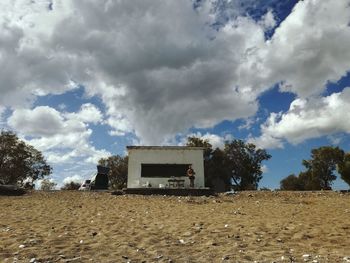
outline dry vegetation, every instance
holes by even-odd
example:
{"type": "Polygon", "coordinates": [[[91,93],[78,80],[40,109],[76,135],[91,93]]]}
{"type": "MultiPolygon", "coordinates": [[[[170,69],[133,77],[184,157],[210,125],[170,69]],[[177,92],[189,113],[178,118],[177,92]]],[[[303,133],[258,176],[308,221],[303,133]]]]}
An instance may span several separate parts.
{"type": "Polygon", "coordinates": [[[0,262],[174,262],[305,262],[347,262],[347,256],[350,263],[350,195],[331,192],[289,192],[246,192],[233,196],[205,197],[121,196],[113,196],[107,193],[71,192],[38,192],[20,197],[0,197],[1,216],[0,221],[0,262]]]}

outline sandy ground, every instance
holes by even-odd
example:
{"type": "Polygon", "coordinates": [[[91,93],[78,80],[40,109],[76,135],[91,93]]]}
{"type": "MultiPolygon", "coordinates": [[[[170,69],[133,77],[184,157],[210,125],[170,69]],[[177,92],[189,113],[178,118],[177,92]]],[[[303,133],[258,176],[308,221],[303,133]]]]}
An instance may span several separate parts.
{"type": "Polygon", "coordinates": [[[113,196],[108,193],[68,192],[37,192],[20,197],[8,197],[0,196],[0,262],[228,262],[350,262],[350,194],[344,194],[329,192],[301,193],[271,192],[244,192],[235,196],[201,197],[126,196],[113,196]]]}

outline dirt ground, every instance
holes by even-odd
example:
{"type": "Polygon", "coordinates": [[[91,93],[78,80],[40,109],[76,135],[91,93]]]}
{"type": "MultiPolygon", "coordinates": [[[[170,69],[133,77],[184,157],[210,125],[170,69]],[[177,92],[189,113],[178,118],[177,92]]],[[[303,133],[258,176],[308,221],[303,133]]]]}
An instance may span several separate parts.
{"type": "Polygon", "coordinates": [[[106,193],[55,191],[57,192],[36,192],[20,197],[0,197],[0,262],[350,262],[350,195],[332,192],[244,192],[233,196],[201,197],[133,196],[116,196],[106,193]]]}

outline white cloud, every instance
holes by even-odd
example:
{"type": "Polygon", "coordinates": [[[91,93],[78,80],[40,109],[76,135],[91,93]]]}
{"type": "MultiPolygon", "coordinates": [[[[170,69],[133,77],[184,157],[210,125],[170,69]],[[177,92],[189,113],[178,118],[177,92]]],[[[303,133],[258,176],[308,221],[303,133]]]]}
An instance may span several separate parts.
{"type": "Polygon", "coordinates": [[[29,1],[21,0],[17,1],[3,0],[0,4],[0,64],[2,68],[0,75],[1,91],[0,104],[13,107],[20,106],[35,99],[35,96],[39,94],[57,94],[73,88],[71,84],[71,77],[76,74],[80,75],[80,69],[75,68],[76,64],[76,56],[66,56],[59,46],[50,44],[50,38],[52,34],[52,30],[57,24],[62,19],[69,13],[70,6],[69,1],[63,1],[66,3],[56,3],[55,10],[49,11],[47,1],[29,1]]]}
{"type": "Polygon", "coordinates": [[[88,127],[88,123],[95,123],[101,121],[102,115],[96,106],[89,104],[83,104],[79,112],[75,113],[62,113],[48,106],[42,106],[31,109],[20,109],[14,110],[12,114],[8,119],[8,125],[13,129],[17,131],[25,137],[30,144],[42,151],[47,155],[48,161],[56,164],[74,162],[77,158],[81,158],[88,163],[96,163],[101,158],[110,155],[109,151],[96,149],[89,141],[92,131],[88,127]]]}
{"type": "Polygon", "coordinates": [[[293,11],[281,24],[276,30],[271,40],[266,41],[264,45],[259,47],[250,54],[247,60],[247,64],[241,64],[244,69],[243,74],[247,73],[245,82],[251,83],[251,77],[257,85],[270,85],[281,82],[281,90],[295,93],[302,97],[323,93],[327,82],[336,82],[350,70],[349,62],[350,58],[350,52],[348,46],[350,39],[350,0],[329,1],[311,0],[308,1],[299,1],[295,6],[293,11]],[[257,71],[252,78],[252,72],[247,71],[248,66],[257,71]]]}
{"type": "Polygon", "coordinates": [[[273,14],[271,10],[269,10],[262,18],[259,22],[264,28],[268,30],[269,29],[271,29],[276,26],[276,21],[273,14]]]}
{"type": "Polygon", "coordinates": [[[103,121],[103,116],[100,110],[94,105],[90,103],[87,103],[82,105],[80,111],[76,113],[68,113],[66,114],[66,118],[71,119],[75,119],[85,123],[91,123],[96,124],[103,121]]]}
{"type": "Polygon", "coordinates": [[[18,109],[14,111],[12,115],[8,118],[8,122],[9,126],[26,134],[34,136],[49,136],[61,133],[76,132],[80,132],[86,129],[84,125],[77,125],[77,123],[66,123],[64,119],[60,113],[54,109],[50,107],[46,106],[40,106],[32,110],[28,109],[18,109]]]}
{"type": "Polygon", "coordinates": [[[221,150],[224,146],[224,141],[226,140],[222,137],[215,134],[211,134],[207,133],[201,136],[201,138],[205,140],[208,140],[211,145],[212,145],[214,149],[217,148],[221,148],[221,150]]]}
{"type": "Polygon", "coordinates": [[[72,175],[74,176],[69,176],[64,178],[63,180],[63,184],[66,184],[71,182],[80,183],[82,182],[83,178],[79,175],[72,175]]]}
{"type": "Polygon", "coordinates": [[[316,138],[327,135],[331,135],[339,133],[350,133],[350,124],[349,120],[350,104],[350,88],[346,88],[342,92],[333,94],[329,96],[321,98],[299,99],[294,100],[286,113],[272,113],[266,122],[261,126],[262,136],[250,140],[266,148],[275,148],[281,146],[283,141],[285,140],[293,144],[297,144],[307,139],[316,138]]]}
{"type": "Polygon", "coordinates": [[[243,124],[238,127],[239,130],[249,130],[253,125],[256,121],[254,118],[248,118],[246,119],[245,119],[243,124]]]}
{"type": "Polygon", "coordinates": [[[214,149],[216,148],[220,148],[223,149],[225,141],[231,139],[231,137],[224,136],[220,136],[216,134],[207,133],[203,134],[199,132],[195,133],[192,133],[188,134],[180,140],[180,145],[185,145],[188,137],[195,137],[199,138],[203,140],[208,140],[214,149]]]}
{"type": "Polygon", "coordinates": [[[327,139],[331,142],[331,144],[335,145],[339,145],[342,141],[344,139],[343,136],[339,135],[329,135],[328,137],[327,135],[327,139]]]}
{"type": "MultiPolygon", "coordinates": [[[[107,123],[111,128],[110,135],[136,134],[142,144],[160,144],[169,140],[179,133],[186,133],[190,127],[208,128],[224,120],[252,117],[258,109],[257,96],[276,83],[281,83],[281,90],[292,92],[303,98],[322,93],[328,81],[336,81],[349,70],[350,14],[349,0],[339,0],[335,2],[317,0],[299,1],[292,12],[279,26],[270,40],[265,40],[264,32],[276,25],[272,9],[258,21],[242,16],[250,6],[256,5],[256,1],[219,1],[213,0],[203,1],[197,9],[193,8],[193,1],[185,0],[170,1],[160,0],[109,1],[85,0],[54,1],[52,11],[46,1],[5,0],[0,2],[0,76],[1,90],[0,105],[12,107],[15,111],[10,123],[25,133],[46,137],[36,142],[44,147],[44,142],[53,145],[71,145],[82,136],[84,145],[91,132],[87,127],[88,123],[107,123]],[[100,111],[91,105],[87,105],[79,112],[68,115],[38,108],[33,114],[41,115],[40,109],[53,118],[48,120],[52,128],[42,129],[41,124],[35,127],[22,118],[21,108],[27,106],[38,96],[46,94],[59,94],[75,88],[82,83],[88,95],[99,95],[105,105],[106,120],[100,111]],[[74,131],[81,130],[81,136],[77,132],[70,138],[63,136],[69,127],[74,131]],[[214,29],[211,25],[219,21],[223,26],[214,29]],[[55,134],[55,127],[61,132],[55,134]],[[63,123],[68,127],[58,126],[63,123]]],[[[268,145],[272,141],[275,146],[282,147],[280,142],[274,134],[260,137],[261,144],[268,145]]],[[[28,116],[32,122],[38,121],[34,116],[28,116]]],[[[96,151],[88,146],[84,148],[96,151]]]]}
{"type": "Polygon", "coordinates": [[[77,86],[73,83],[82,83],[90,95],[100,95],[106,107],[107,118],[106,123],[112,127],[111,134],[120,136],[132,131],[145,143],[160,143],[191,127],[210,127],[223,120],[249,117],[257,110],[256,96],[260,93],[248,86],[236,87],[238,66],[246,50],[264,42],[264,28],[249,18],[240,18],[231,22],[218,31],[209,26],[216,18],[211,5],[215,3],[207,0],[200,8],[194,9],[192,2],[187,0],[171,1],[140,0],[136,1],[66,1],[54,4],[52,11],[42,2],[17,1],[15,8],[10,0],[3,2],[0,11],[11,22],[2,26],[9,32],[8,43],[0,53],[7,58],[1,62],[11,61],[7,68],[12,72],[17,71],[16,75],[7,73],[0,76],[0,80],[6,86],[2,103],[14,107],[37,95],[62,93],[77,86]]]}
{"type": "Polygon", "coordinates": [[[265,149],[278,148],[284,148],[283,143],[280,138],[276,138],[268,134],[263,133],[261,136],[257,137],[255,137],[249,136],[247,141],[254,144],[259,148],[265,149]]]}
{"type": "Polygon", "coordinates": [[[262,165],[261,167],[261,171],[265,174],[269,172],[269,169],[267,165],[262,165]]]}

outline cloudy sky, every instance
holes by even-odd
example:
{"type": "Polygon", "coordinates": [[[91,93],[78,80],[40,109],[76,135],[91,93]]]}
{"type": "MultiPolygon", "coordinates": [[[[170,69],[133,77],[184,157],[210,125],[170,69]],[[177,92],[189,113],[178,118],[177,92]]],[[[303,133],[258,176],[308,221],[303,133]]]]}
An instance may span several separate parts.
{"type": "MultiPolygon", "coordinates": [[[[311,148],[327,145],[336,145],[350,151],[350,0],[285,0],[175,0],[0,0],[0,128],[14,130],[22,138],[43,152],[54,169],[52,178],[60,184],[70,179],[90,178],[98,159],[113,154],[125,154],[125,145],[181,145],[189,134],[209,139],[214,146],[221,146],[224,140],[236,138],[245,140],[267,149],[273,156],[264,166],[265,173],[261,186],[277,188],[282,177],[302,171],[301,160],[309,157],[311,148]]],[[[333,184],[337,189],[347,187],[340,179],[333,184]]]]}

